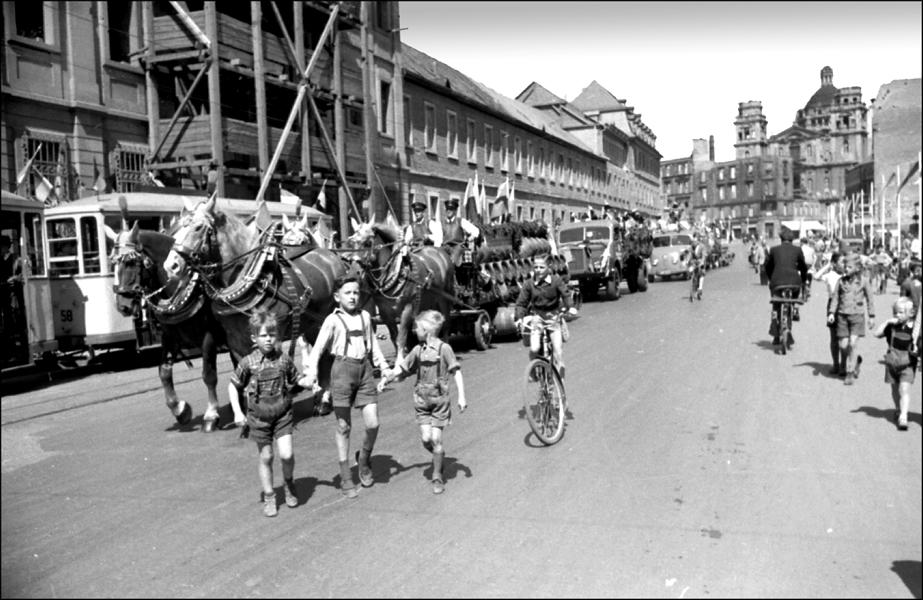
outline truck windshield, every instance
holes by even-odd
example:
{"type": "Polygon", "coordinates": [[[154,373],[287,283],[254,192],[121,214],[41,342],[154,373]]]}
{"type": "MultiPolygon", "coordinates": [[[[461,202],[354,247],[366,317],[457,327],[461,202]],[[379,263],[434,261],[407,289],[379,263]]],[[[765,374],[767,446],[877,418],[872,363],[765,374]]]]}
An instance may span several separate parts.
{"type": "Polygon", "coordinates": [[[588,226],[569,229],[559,231],[559,243],[565,243],[582,242],[583,240],[598,241],[609,241],[610,236],[608,227],[602,226],[588,226]]]}

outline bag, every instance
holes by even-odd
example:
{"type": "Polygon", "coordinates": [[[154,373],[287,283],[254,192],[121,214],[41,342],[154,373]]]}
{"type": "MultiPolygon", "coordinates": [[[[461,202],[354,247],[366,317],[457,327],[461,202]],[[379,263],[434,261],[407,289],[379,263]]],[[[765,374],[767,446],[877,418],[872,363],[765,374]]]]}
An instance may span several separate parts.
{"type": "Polygon", "coordinates": [[[887,367],[892,370],[900,370],[908,367],[911,363],[911,357],[908,349],[899,349],[894,347],[896,341],[898,346],[905,348],[909,348],[911,344],[911,334],[904,331],[892,331],[889,346],[884,358],[887,367]]]}

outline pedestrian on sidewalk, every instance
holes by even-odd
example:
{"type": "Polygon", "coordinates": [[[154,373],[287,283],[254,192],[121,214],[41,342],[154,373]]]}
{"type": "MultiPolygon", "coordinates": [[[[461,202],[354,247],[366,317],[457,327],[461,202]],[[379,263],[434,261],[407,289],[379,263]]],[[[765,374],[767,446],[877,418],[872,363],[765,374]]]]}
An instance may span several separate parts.
{"type": "Polygon", "coordinates": [[[293,388],[298,384],[308,388],[310,383],[306,378],[300,378],[294,363],[287,353],[282,352],[277,318],[272,312],[258,311],[251,316],[249,323],[251,339],[258,348],[240,361],[231,379],[229,390],[232,406],[239,406],[239,395],[245,393],[247,397],[247,423],[250,437],[256,442],[259,454],[258,472],[262,488],[263,512],[266,517],[275,517],[278,511],[273,483],[273,440],[277,443],[284,481],[283,492],[285,505],[293,508],[299,505],[293,478],[294,464],[292,437],[293,414],[292,403],[293,388]]]}
{"type": "MultiPolygon", "coordinates": [[[[828,295],[826,314],[829,314],[836,286],[845,268],[845,256],[835,251],[830,257],[830,261],[817,272],[817,278],[825,283],[828,295]]],[[[830,375],[839,375],[845,371],[845,356],[840,347],[837,333],[836,324],[828,321],[826,325],[829,333],[829,346],[833,364],[830,375]]]]}
{"type": "Polygon", "coordinates": [[[909,397],[910,388],[913,383],[919,358],[913,340],[913,327],[912,320],[916,312],[912,301],[906,297],[899,297],[893,304],[893,317],[883,322],[873,331],[873,335],[878,338],[884,337],[888,342],[888,350],[885,356],[885,382],[891,384],[892,399],[896,410],[896,423],[899,430],[907,430],[909,397]]]}
{"type": "Polygon", "coordinates": [[[391,379],[402,379],[412,373],[418,374],[413,396],[417,422],[420,428],[421,441],[425,449],[432,454],[433,472],[432,476],[433,494],[444,492],[443,464],[445,453],[443,443],[443,429],[451,423],[451,403],[449,395],[449,376],[453,375],[457,391],[457,401],[460,412],[464,412],[467,407],[464,384],[459,363],[450,345],[439,340],[438,334],[444,322],[444,316],[437,311],[427,310],[418,315],[415,321],[415,334],[422,342],[412,349],[401,364],[396,365],[392,375],[383,377],[377,386],[380,393],[391,379]]]}
{"type": "Polygon", "coordinates": [[[335,358],[331,370],[331,397],[337,425],[335,436],[341,480],[341,492],[349,498],[356,498],[358,494],[352,475],[349,458],[352,407],[361,410],[366,432],[361,447],[356,453],[359,480],[363,487],[371,487],[374,482],[370,461],[379,430],[377,393],[373,372],[373,361],[385,375],[391,371],[371,327],[371,315],[359,307],[359,280],[354,276],[345,276],[335,283],[334,298],[338,305],[324,320],[305,366],[306,377],[312,385],[316,382],[320,355],[329,348],[335,358]]]}
{"type": "Polygon", "coordinates": [[[847,255],[844,273],[837,283],[828,312],[828,323],[835,323],[840,347],[846,356],[845,374],[845,385],[852,385],[858,376],[862,358],[858,353],[858,339],[865,336],[866,326],[866,312],[868,316],[868,327],[874,327],[874,308],[872,291],[868,279],[863,273],[859,255],[852,251],[847,255]]]}

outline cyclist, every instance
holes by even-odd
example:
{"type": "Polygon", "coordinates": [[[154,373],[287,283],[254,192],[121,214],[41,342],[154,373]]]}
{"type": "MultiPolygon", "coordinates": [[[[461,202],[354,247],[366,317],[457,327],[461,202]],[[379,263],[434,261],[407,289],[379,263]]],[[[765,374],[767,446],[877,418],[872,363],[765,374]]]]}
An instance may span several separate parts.
{"type": "MultiPolygon", "coordinates": [[[[784,226],[780,234],[781,243],[771,248],[766,258],[765,268],[769,283],[771,297],[776,295],[776,291],[779,287],[790,286],[803,287],[807,280],[808,269],[802,249],[792,243],[796,233],[784,226]]],[[[778,324],[774,317],[771,322],[770,333],[773,337],[773,344],[779,344],[778,324]]],[[[792,293],[792,298],[801,298],[800,289],[794,289],[792,293]]],[[[795,322],[799,320],[796,306],[792,317],[795,322]]],[[[795,343],[790,330],[788,344],[795,343]]],[[[775,304],[772,309],[775,316],[775,304]]]]}
{"type": "Polygon", "coordinates": [[[699,232],[695,232],[692,236],[692,241],[688,250],[687,268],[696,288],[695,292],[690,291],[690,302],[696,297],[701,300],[703,291],[705,268],[705,262],[707,251],[703,241],[703,234],[699,232]]]}
{"type": "Polygon", "coordinates": [[[516,326],[521,326],[527,311],[530,315],[531,328],[530,343],[530,359],[537,357],[540,349],[542,324],[539,318],[550,320],[555,319],[554,324],[548,325],[551,337],[553,357],[558,367],[559,373],[563,381],[565,370],[563,359],[563,338],[560,321],[555,320],[562,308],[566,308],[569,314],[576,315],[578,310],[574,307],[570,292],[561,277],[551,272],[548,267],[546,255],[533,256],[533,276],[524,282],[516,302],[516,326]]]}

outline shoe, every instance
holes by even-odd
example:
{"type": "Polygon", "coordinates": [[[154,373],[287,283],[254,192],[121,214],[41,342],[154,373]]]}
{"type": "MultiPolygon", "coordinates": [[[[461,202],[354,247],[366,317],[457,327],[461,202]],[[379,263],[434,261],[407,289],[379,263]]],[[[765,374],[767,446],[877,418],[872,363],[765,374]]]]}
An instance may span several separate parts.
{"type": "Polygon", "coordinates": [[[697,293],[697,299],[701,301],[703,293],[702,290],[698,290],[697,293]]]}
{"type": "Polygon", "coordinates": [[[794,345],[795,341],[790,331],[787,335],[788,344],[790,345],[794,345]]]}
{"type": "Polygon", "coordinates": [[[858,378],[861,364],[862,364],[862,357],[860,354],[857,358],[857,360],[855,368],[853,372],[855,378],[858,378]]]}
{"type": "Polygon", "coordinates": [[[245,422],[240,428],[239,439],[248,439],[249,437],[250,429],[249,425],[245,422]]]}
{"type": "Polygon", "coordinates": [[[353,499],[358,498],[358,492],[354,484],[352,487],[346,488],[341,488],[342,493],[348,498],[353,499]]]}
{"type": "Polygon", "coordinates": [[[853,385],[854,381],[855,378],[853,373],[849,371],[846,375],[846,377],[844,383],[846,385],[853,385]]]}
{"type": "Polygon", "coordinates": [[[295,487],[294,482],[285,482],[284,487],[283,485],[285,503],[288,507],[293,508],[297,507],[299,503],[295,487]]]}
{"type": "Polygon", "coordinates": [[[899,415],[897,425],[898,430],[905,431],[908,429],[908,420],[906,415],[899,415]]]}
{"type": "Polygon", "coordinates": [[[842,373],[841,372],[838,366],[833,366],[828,372],[829,375],[834,376],[838,376],[842,373]]]}
{"type": "Polygon", "coordinates": [[[263,514],[267,517],[275,517],[278,513],[278,509],[276,503],[276,499],[275,492],[271,494],[264,494],[263,497],[264,505],[263,510],[263,514]]]}
{"type": "Polygon", "coordinates": [[[356,451],[355,457],[358,467],[358,473],[360,482],[363,487],[371,487],[374,482],[372,471],[369,464],[364,465],[359,461],[360,451],[356,451]]]}
{"type": "Polygon", "coordinates": [[[440,479],[437,478],[432,480],[433,488],[433,494],[440,494],[444,492],[444,482],[440,479]]]}

